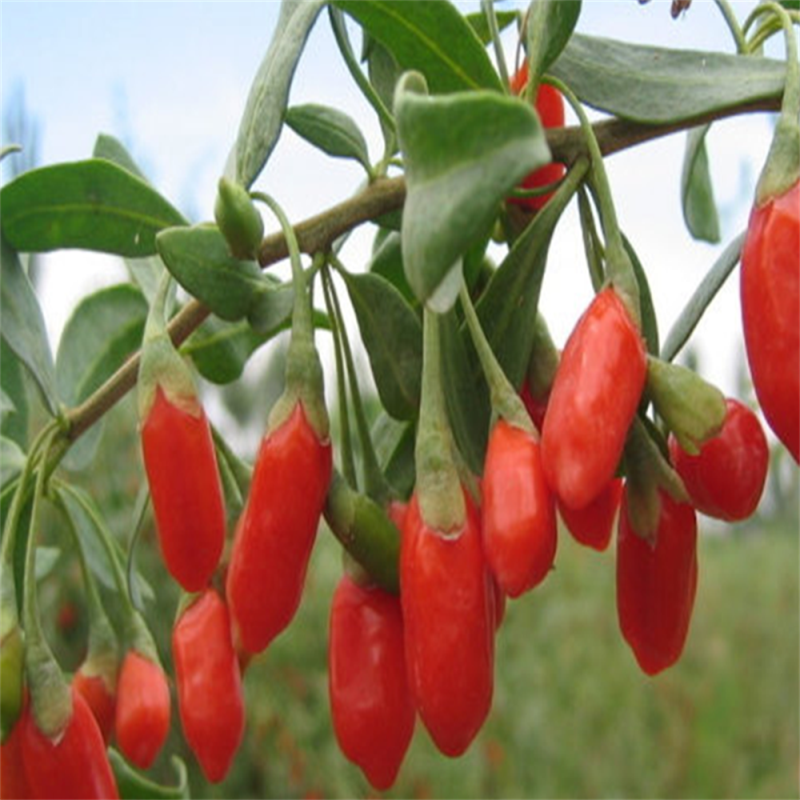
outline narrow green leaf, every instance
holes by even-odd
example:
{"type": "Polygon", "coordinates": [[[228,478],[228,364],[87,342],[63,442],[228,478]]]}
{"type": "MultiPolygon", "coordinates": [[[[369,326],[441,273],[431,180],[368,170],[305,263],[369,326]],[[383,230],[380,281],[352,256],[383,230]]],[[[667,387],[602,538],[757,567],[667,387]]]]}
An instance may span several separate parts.
{"type": "Polygon", "coordinates": [[[269,338],[269,334],[263,335],[256,333],[246,321],[227,323],[210,316],[191,336],[181,347],[181,352],[192,359],[202,376],[207,380],[221,385],[233,382],[240,377],[247,361],[254,351],[269,338]]]}
{"type": "MultiPolygon", "coordinates": [[[[367,69],[370,82],[381,100],[391,114],[393,110],[394,94],[397,81],[401,73],[400,67],[392,54],[386,47],[369,35],[368,31],[364,31],[364,37],[366,50],[367,69]]],[[[385,143],[392,142],[394,146],[393,151],[397,151],[393,128],[389,127],[383,119],[379,118],[385,143]]]]}
{"type": "Polygon", "coordinates": [[[125,169],[136,177],[145,182],[149,183],[146,177],[135,162],[128,151],[121,142],[114,137],[107,134],[100,133],[97,137],[93,151],[93,157],[105,159],[125,169]]]}
{"type": "Polygon", "coordinates": [[[580,169],[573,169],[548,203],[540,210],[518,238],[504,260],[494,273],[476,306],[477,314],[489,342],[500,364],[509,380],[515,388],[520,388],[529,363],[534,340],[535,322],[541,285],[544,274],[549,247],[553,232],[561,214],[576,190],[586,171],[585,165],[580,169]]]}
{"type": "Polygon", "coordinates": [[[603,38],[574,34],[550,72],[563,81],[588,105],[621,117],[642,122],[660,124],[687,120],[737,105],[782,96],[786,69],[782,61],[701,51],[679,50],[637,45],[603,38]]]}
{"type": "Polygon", "coordinates": [[[248,312],[247,319],[249,323],[256,332],[266,337],[273,334],[283,327],[291,318],[294,302],[294,290],[292,284],[275,284],[269,283],[256,297],[248,312]]]}
{"type": "Polygon", "coordinates": [[[4,395],[13,403],[13,411],[4,411],[0,425],[3,435],[17,443],[23,450],[28,448],[28,431],[29,405],[25,380],[25,373],[21,362],[17,356],[7,344],[4,338],[0,338],[0,386],[4,395]]]}
{"type": "Polygon", "coordinates": [[[623,234],[623,245],[631,261],[638,285],[640,309],[642,322],[642,334],[647,346],[648,353],[657,357],[659,350],[659,335],[656,312],[646,272],[628,238],[623,234]]]}
{"type": "Polygon", "coordinates": [[[408,2],[404,0],[334,0],[334,5],[353,17],[359,24],[392,53],[402,70],[416,70],[424,75],[433,94],[440,94],[465,90],[486,89],[501,92],[503,87],[481,42],[467,21],[462,17],[454,6],[445,0],[427,0],[423,2],[408,2]]]}
{"type": "Polygon", "coordinates": [[[707,151],[705,140],[710,124],[689,130],[687,137],[681,181],[681,191],[683,215],[688,229],[694,238],[712,243],[718,243],[721,237],[718,213],[715,201],[710,175],[707,151]]]}
{"type": "Polygon", "coordinates": [[[405,276],[402,253],[401,237],[399,233],[388,230],[386,235],[375,249],[368,267],[368,271],[384,278],[395,287],[409,303],[414,303],[416,300],[405,276]]]}
{"type": "Polygon", "coordinates": [[[271,43],[252,84],[239,130],[233,154],[235,171],[231,177],[248,189],[261,172],[279,137],[292,79],[309,34],[319,12],[324,4],[324,0],[282,0],[280,13],[271,43]]]}
{"type": "Polygon", "coordinates": [[[15,441],[9,439],[4,436],[0,436],[0,489],[4,488],[7,484],[21,473],[24,467],[26,459],[26,455],[15,441]]]}
{"type": "Polygon", "coordinates": [[[110,748],[108,752],[109,760],[114,773],[121,800],[183,800],[191,797],[186,764],[178,757],[173,755],[170,760],[177,777],[177,784],[173,786],[166,786],[156,783],[130,766],[114,748],[110,748]]]}
{"type": "MultiPolygon", "coordinates": [[[[0,283],[0,315],[2,319],[2,337],[26,367],[38,385],[45,403],[51,414],[56,415],[59,407],[52,355],[41,309],[34,291],[22,267],[18,256],[3,237],[0,243],[0,269],[2,276],[0,283]]],[[[3,206],[4,219],[7,212],[3,206]]]]}
{"type": "Polygon", "coordinates": [[[216,226],[205,224],[198,226],[168,229],[158,235],[156,241],[159,253],[169,271],[180,285],[189,293],[203,302],[223,320],[236,321],[245,316],[260,294],[271,289],[271,285],[255,261],[244,261],[236,259],[231,255],[228,245],[216,226]]]}
{"type": "MultiPolygon", "coordinates": [[[[526,174],[549,160],[549,152],[538,117],[529,105],[517,99],[482,91],[433,97],[416,92],[420,76],[408,72],[400,82],[395,103],[399,140],[406,164],[407,194],[402,225],[402,243],[406,276],[418,299],[427,303],[443,285],[465,252],[489,230],[497,214],[501,202],[526,174]]],[[[454,302],[458,289],[458,278],[451,296],[443,298],[438,310],[444,310],[454,302]]]]}
{"type": "Polygon", "coordinates": [[[739,261],[746,233],[744,232],[731,241],[700,283],[671,329],[661,350],[661,360],[668,362],[672,361],[689,338],[704,313],[739,261]]]}
{"type": "Polygon", "coordinates": [[[562,52],[575,29],[581,10],[581,0],[535,0],[531,5],[528,17],[527,36],[530,79],[538,85],[540,79],[562,52]]]}
{"type": "Polygon", "coordinates": [[[408,498],[413,490],[415,479],[415,424],[411,422],[400,422],[391,417],[382,409],[372,427],[371,435],[374,443],[379,462],[388,482],[402,498],[408,498]]]}
{"type": "Polygon", "coordinates": [[[350,117],[337,109],[315,104],[290,107],[286,113],[285,122],[296,133],[317,148],[334,157],[354,159],[363,165],[367,172],[371,173],[367,144],[361,131],[350,117]]]}
{"type": "Polygon", "coordinates": [[[84,161],[60,164],[26,172],[0,190],[0,203],[3,209],[2,225],[3,233],[13,247],[22,252],[44,252],[65,248],[78,248],[139,258],[155,253],[155,235],[164,228],[187,224],[182,215],[149,185],[123,168],[105,159],[91,159],[84,161]]]}
{"type": "MultiPolygon", "coordinates": [[[[475,12],[466,15],[465,18],[483,45],[486,46],[490,44],[492,40],[491,34],[486,16],[483,12],[475,12]]],[[[519,19],[519,12],[515,11],[499,11],[495,14],[497,21],[497,26],[499,31],[503,31],[519,19]]]]}
{"type": "Polygon", "coordinates": [[[418,412],[421,384],[422,354],[422,326],[417,316],[397,289],[385,279],[374,273],[344,275],[363,341],[366,347],[379,396],[387,412],[396,419],[413,419],[418,412]]]}

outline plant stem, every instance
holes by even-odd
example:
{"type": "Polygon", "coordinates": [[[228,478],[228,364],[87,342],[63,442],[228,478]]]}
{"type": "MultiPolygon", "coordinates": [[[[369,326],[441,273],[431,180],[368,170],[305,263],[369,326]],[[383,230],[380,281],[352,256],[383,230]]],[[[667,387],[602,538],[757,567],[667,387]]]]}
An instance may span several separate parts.
{"type": "Polygon", "coordinates": [[[494,5],[494,0],[481,0],[481,7],[487,22],[493,46],[497,68],[504,87],[509,87],[509,78],[503,49],[497,22],[494,5]]]}
{"type": "Polygon", "coordinates": [[[716,3],[735,41],[738,54],[746,53],[747,45],[742,28],[739,24],[734,12],[728,1],[729,0],[715,0],[716,3]]]}

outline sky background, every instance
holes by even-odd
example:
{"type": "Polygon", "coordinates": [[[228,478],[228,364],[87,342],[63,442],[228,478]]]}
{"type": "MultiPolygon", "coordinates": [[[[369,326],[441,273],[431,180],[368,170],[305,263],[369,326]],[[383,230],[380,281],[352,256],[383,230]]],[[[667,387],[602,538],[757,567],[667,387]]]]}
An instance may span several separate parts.
{"type": "MultiPolygon", "coordinates": [[[[194,221],[212,219],[216,185],[235,137],[250,85],[271,38],[279,10],[278,2],[92,2],[4,2],[0,6],[2,112],[22,91],[26,109],[39,127],[41,164],[88,158],[100,131],[122,139],[155,185],[194,221]]],[[[619,220],[649,274],[663,340],[686,301],[727,242],[745,228],[756,180],[768,148],[773,123],[768,114],[715,123],[708,140],[712,178],[721,215],[722,243],[715,246],[694,242],[685,229],[680,206],[680,178],[685,134],[675,135],[606,159],[619,220]]],[[[648,44],[734,52],[733,40],[714,2],[696,0],[686,15],[672,21],[667,0],[641,5],[635,0],[584,3],[578,31],[648,44]]],[[[255,186],[273,193],[296,222],[351,196],[363,179],[358,164],[328,158],[285,129],[268,165],[255,186]]],[[[374,160],[383,152],[377,119],[354,85],[336,48],[325,12],[317,20],[293,83],[289,104],[315,102],[342,108],[362,126],[374,160]]],[[[557,344],[561,347],[591,295],[576,209],[571,207],[557,229],[540,301],[557,344]]],[[[88,290],[126,279],[120,265],[109,258],[81,252],[62,252],[45,258],[40,292],[54,349],[72,307],[88,290]]],[[[736,274],[731,278],[695,332],[703,374],[728,394],[736,391],[735,365],[743,353],[736,274]]],[[[347,244],[342,256],[352,270],[366,265],[374,229],[367,226],[347,244]]],[[[504,34],[507,60],[514,58],[515,31],[504,34]]],[[[756,3],[732,3],[741,21],[756,3]]],[[[498,8],[523,8],[523,3],[500,2],[498,8]]],[[[466,11],[478,10],[478,2],[458,4],[466,11]]],[[[782,56],[782,46],[772,45],[767,54],[782,56]]],[[[350,33],[357,51],[360,43],[354,28],[350,33]]]]}

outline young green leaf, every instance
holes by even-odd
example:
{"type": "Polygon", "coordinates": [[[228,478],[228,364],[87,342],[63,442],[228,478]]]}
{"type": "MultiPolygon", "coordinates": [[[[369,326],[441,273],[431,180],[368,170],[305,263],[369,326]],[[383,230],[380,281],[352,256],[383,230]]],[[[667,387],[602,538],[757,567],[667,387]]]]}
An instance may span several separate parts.
{"type": "Polygon", "coordinates": [[[23,470],[26,459],[25,454],[16,442],[3,436],[0,436],[0,489],[4,488],[8,483],[19,475],[23,470]]]}
{"type": "MultiPolygon", "coordinates": [[[[43,316],[38,300],[16,253],[3,237],[0,243],[0,270],[2,277],[0,284],[0,315],[2,319],[2,338],[26,367],[38,386],[49,412],[53,415],[57,415],[59,406],[53,361],[43,316]]],[[[4,220],[7,212],[4,206],[4,220]]]]}
{"type": "Polygon", "coordinates": [[[244,261],[236,259],[231,255],[227,242],[215,226],[205,224],[197,226],[167,229],[158,235],[156,242],[160,256],[176,281],[192,295],[200,300],[223,320],[236,321],[246,316],[260,294],[272,289],[271,282],[263,275],[256,261],[244,261]]]}
{"type": "Polygon", "coordinates": [[[144,174],[137,165],[128,151],[120,141],[114,137],[107,134],[100,133],[96,139],[93,151],[93,158],[105,159],[125,169],[136,177],[145,182],[149,182],[144,174]]]}
{"type": "Polygon", "coordinates": [[[785,67],[782,61],[709,52],[669,49],[638,45],[597,37],[574,34],[550,72],[569,86],[584,103],[615,115],[640,122],[660,124],[683,121],[745,103],[780,97],[784,87],[785,67]]]}
{"type": "Polygon", "coordinates": [[[292,79],[309,34],[320,11],[324,4],[324,0],[283,0],[276,28],[271,43],[252,84],[239,129],[233,155],[234,173],[228,176],[248,189],[253,184],[266,163],[279,137],[292,79]]]}
{"type": "Polygon", "coordinates": [[[452,4],[443,0],[428,0],[424,2],[408,2],[404,0],[334,0],[334,5],[353,17],[372,36],[388,48],[403,70],[416,70],[424,75],[433,94],[455,92],[464,90],[487,89],[501,92],[503,87],[482,44],[471,27],[452,4]]]}
{"type": "MultiPolygon", "coordinates": [[[[490,44],[492,40],[491,34],[486,16],[483,12],[475,12],[466,15],[465,18],[483,45],[486,46],[490,44]]],[[[499,11],[495,13],[498,30],[502,31],[517,21],[519,17],[519,12],[515,11],[499,11]]]]}
{"type": "Polygon", "coordinates": [[[3,209],[2,230],[9,243],[20,252],[44,252],[65,248],[77,248],[133,257],[142,257],[155,253],[155,235],[167,227],[185,225],[186,221],[178,211],[149,185],[123,168],[105,159],[91,159],[41,168],[24,173],[0,190],[0,203],[3,209]]]}
{"type": "MultiPolygon", "coordinates": [[[[502,201],[523,177],[549,160],[549,152],[538,117],[530,106],[516,99],[483,91],[432,97],[414,91],[422,76],[408,72],[399,83],[395,104],[399,141],[406,165],[407,195],[402,224],[402,243],[406,276],[418,299],[426,303],[444,284],[463,255],[492,225],[502,201]]],[[[454,302],[458,289],[456,284],[454,294],[442,302],[443,309],[454,302]]]]}
{"type": "Polygon", "coordinates": [[[384,278],[395,287],[408,302],[413,304],[416,300],[405,276],[402,253],[401,237],[398,232],[387,230],[385,236],[374,250],[368,267],[368,271],[384,278]]]}
{"type": "Polygon", "coordinates": [[[401,498],[407,498],[412,492],[415,482],[415,424],[411,422],[401,422],[391,417],[382,409],[373,424],[371,434],[379,461],[387,480],[401,498]]]}
{"type": "Polygon", "coordinates": [[[537,87],[541,78],[561,53],[572,35],[578,20],[581,8],[581,0],[534,0],[530,7],[527,28],[527,38],[530,79],[537,87]]]}
{"type": "MultiPolygon", "coordinates": [[[[365,55],[369,80],[378,96],[390,113],[392,114],[395,87],[401,72],[400,68],[391,52],[383,45],[372,37],[365,30],[364,35],[366,50],[365,55]]],[[[394,135],[394,129],[387,125],[383,119],[379,118],[384,139],[387,143],[392,142],[396,151],[396,143],[394,135]]]]}
{"type": "Polygon", "coordinates": [[[646,342],[648,353],[657,357],[659,350],[659,335],[656,314],[647,274],[628,238],[623,234],[623,245],[630,259],[638,285],[643,338],[646,342]]]}
{"type": "Polygon", "coordinates": [[[367,172],[371,173],[367,144],[361,131],[350,117],[337,109],[317,104],[308,104],[288,108],[284,121],[292,130],[311,144],[331,156],[353,159],[359,162],[367,172]]]}
{"type": "Polygon", "coordinates": [[[422,355],[422,327],[418,317],[397,289],[385,279],[374,273],[349,274],[343,273],[349,295],[355,311],[362,339],[366,347],[379,396],[387,412],[396,419],[411,419],[418,413],[421,385],[422,355]]]}
{"type": "Polygon", "coordinates": [[[715,243],[720,242],[720,232],[719,219],[710,176],[707,150],[705,141],[710,125],[705,125],[688,131],[682,172],[681,185],[682,209],[687,228],[695,239],[715,243]]]}
{"type": "Polygon", "coordinates": [[[0,389],[13,405],[13,410],[4,410],[0,424],[0,429],[3,435],[17,443],[21,448],[26,449],[28,445],[28,430],[29,406],[25,378],[25,372],[19,359],[6,343],[5,338],[0,338],[0,389]]]}
{"type": "Polygon", "coordinates": [[[247,318],[248,322],[256,332],[267,337],[282,329],[291,318],[294,300],[294,292],[293,285],[289,283],[282,284],[270,283],[255,298],[248,311],[247,318]]]}

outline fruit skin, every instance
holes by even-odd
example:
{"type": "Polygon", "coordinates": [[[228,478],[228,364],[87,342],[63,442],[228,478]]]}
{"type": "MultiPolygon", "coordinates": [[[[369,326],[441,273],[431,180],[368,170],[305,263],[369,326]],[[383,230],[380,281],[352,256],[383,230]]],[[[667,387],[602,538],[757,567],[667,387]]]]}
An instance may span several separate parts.
{"type": "Polygon", "coordinates": [[[97,722],[105,743],[109,744],[114,728],[116,701],[115,694],[109,690],[103,678],[99,675],[88,675],[79,669],[74,675],[72,681],[73,688],[83,696],[90,708],[97,722]]]}
{"type": "Polygon", "coordinates": [[[663,492],[659,492],[661,511],[654,546],[633,531],[628,518],[626,489],[623,489],[617,541],[617,563],[616,576],[618,620],[623,636],[633,651],[639,665],[646,674],[655,675],[675,663],[681,655],[688,632],[696,590],[698,571],[696,549],[697,530],[695,510],[691,505],[676,502],[663,492]]]}
{"type": "Polygon", "coordinates": [[[226,584],[226,592],[235,633],[245,650],[251,653],[261,652],[290,622],[300,603],[308,562],[331,478],[332,458],[330,440],[320,441],[307,420],[302,404],[298,402],[285,422],[264,437],[254,470],[250,492],[234,544],[226,584]]]}
{"type": "Polygon", "coordinates": [[[514,598],[536,586],[548,575],[552,567],[557,547],[557,531],[554,501],[543,475],[539,443],[536,436],[500,419],[492,429],[488,443],[482,487],[483,540],[486,559],[492,573],[505,594],[514,598]]]}
{"type": "Polygon", "coordinates": [[[445,755],[454,757],[463,753],[478,733],[490,709],[493,689],[495,611],[491,576],[487,570],[481,545],[480,516],[466,491],[466,519],[458,531],[442,532],[429,527],[422,519],[416,490],[409,506],[404,528],[400,561],[401,597],[405,630],[407,667],[410,685],[417,709],[437,748],[445,755]]]}
{"type": "Polygon", "coordinates": [[[22,754],[26,776],[32,797],[49,798],[119,798],[115,779],[108,759],[102,735],[91,710],[81,694],[73,687],[71,691],[72,699],[72,716],[58,741],[51,740],[38,729],[30,704],[22,717],[22,754]]]}
{"type": "Polygon", "coordinates": [[[574,509],[584,508],[596,498],[613,477],[620,459],[628,430],[636,411],[646,379],[647,360],[645,344],[622,301],[613,288],[609,287],[597,294],[576,325],[565,346],[550,396],[543,427],[541,443],[544,472],[549,485],[564,505],[574,509]]]}
{"type": "Polygon", "coordinates": [[[694,456],[684,452],[673,435],[668,442],[672,463],[683,481],[695,508],[706,515],[728,521],[742,520],[751,516],[757,507],[763,491],[769,464],[769,449],[762,427],[755,414],[738,400],[728,398],[726,402],[726,417],[721,431],[702,445],[699,455],[694,456]]]}
{"type": "Polygon", "coordinates": [[[743,327],[748,363],[759,404],[770,427],[791,453],[796,462],[800,461],[800,337],[800,182],[796,182],[786,193],[753,207],[742,253],[740,287],[743,327]]]}
{"type": "Polygon", "coordinates": [[[0,745],[0,798],[15,798],[19,800],[26,800],[33,797],[24,767],[22,751],[23,721],[26,714],[24,706],[17,721],[0,745]]]}
{"type": "Polygon", "coordinates": [[[228,611],[222,599],[214,589],[208,589],[182,613],[173,630],[172,647],[181,723],[186,740],[198,760],[207,780],[213,783],[219,782],[226,776],[244,733],[245,718],[240,669],[234,648],[228,611]]]}
{"type": "Polygon", "coordinates": [[[361,586],[345,574],[336,588],[331,608],[328,657],[329,673],[329,694],[333,725],[338,743],[346,757],[360,767],[372,786],[379,791],[387,790],[394,782],[413,735],[416,713],[408,682],[405,659],[403,622],[400,599],[375,586],[361,586]]]}
{"type": "Polygon", "coordinates": [[[606,550],[610,542],[614,521],[619,507],[622,491],[622,482],[621,478],[614,478],[590,504],[581,509],[571,509],[562,503],[558,503],[558,508],[565,525],[575,540],[584,545],[601,552],[606,550]]]}
{"type": "Polygon", "coordinates": [[[194,411],[170,401],[162,388],[157,386],[155,397],[141,430],[143,454],[161,548],[167,569],[187,592],[199,591],[207,585],[218,563],[224,543],[226,521],[219,474],[208,420],[201,406],[194,399],[190,404],[194,411]]]}
{"type": "MultiPolygon", "coordinates": [[[[545,129],[563,127],[565,122],[564,99],[560,92],[549,84],[540,84],[535,101],[535,106],[542,125],[545,129]]],[[[529,190],[545,186],[562,179],[566,172],[565,164],[551,162],[532,172],[523,180],[518,188],[529,190]]],[[[509,198],[509,202],[531,211],[536,211],[543,207],[553,194],[549,194],[526,198],[509,198]]],[[[519,95],[523,92],[528,79],[528,65],[526,61],[511,79],[510,88],[514,94],[519,95]]]]}
{"type": "Polygon", "coordinates": [[[148,769],[163,746],[169,730],[170,718],[170,697],[166,677],[161,667],[134,650],[129,650],[124,659],[117,686],[117,702],[115,718],[115,735],[120,749],[126,758],[141,769],[148,769]]]}

